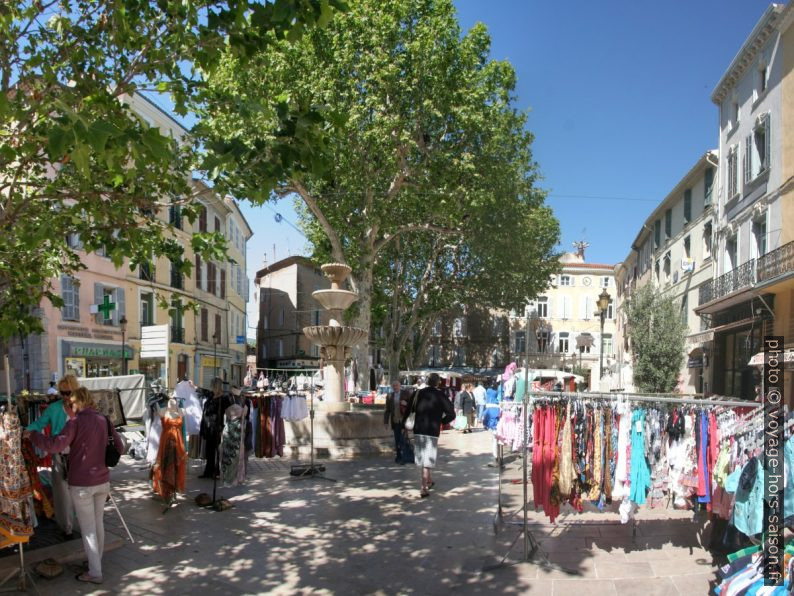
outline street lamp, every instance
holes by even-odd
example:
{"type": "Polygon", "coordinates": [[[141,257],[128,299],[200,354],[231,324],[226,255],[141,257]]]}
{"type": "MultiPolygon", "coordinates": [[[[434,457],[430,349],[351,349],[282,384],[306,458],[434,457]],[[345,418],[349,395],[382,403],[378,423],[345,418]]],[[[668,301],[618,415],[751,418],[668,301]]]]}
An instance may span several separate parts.
{"type": "Polygon", "coordinates": [[[600,314],[600,341],[599,370],[600,374],[599,379],[603,378],[603,358],[604,336],[604,325],[608,307],[611,301],[611,298],[605,287],[598,298],[597,304],[600,314]]]}
{"type": "Polygon", "coordinates": [[[218,330],[216,330],[212,337],[213,337],[214,352],[213,353],[214,377],[214,378],[218,378],[217,348],[219,340],[218,334],[219,336],[218,330]]]}
{"type": "Polygon", "coordinates": [[[121,319],[119,320],[119,324],[122,336],[121,357],[122,362],[121,371],[122,376],[127,374],[126,366],[125,347],[125,336],[128,322],[125,315],[122,315],[121,319]]]}

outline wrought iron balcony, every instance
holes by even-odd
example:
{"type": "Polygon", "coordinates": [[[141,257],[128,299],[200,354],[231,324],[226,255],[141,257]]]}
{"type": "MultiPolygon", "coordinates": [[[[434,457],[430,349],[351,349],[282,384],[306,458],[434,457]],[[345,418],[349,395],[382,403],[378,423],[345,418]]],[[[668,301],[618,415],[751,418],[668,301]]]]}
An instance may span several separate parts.
{"type": "Polygon", "coordinates": [[[756,259],[752,259],[739,267],[723,275],[700,286],[699,291],[699,304],[704,304],[750,286],[755,283],[763,283],[768,282],[787,273],[794,271],[794,242],[790,242],[756,259]]]}
{"type": "Polygon", "coordinates": [[[756,281],[756,259],[751,259],[742,265],[726,273],[721,276],[702,285],[699,289],[699,304],[704,304],[750,286],[756,281]]]}
{"type": "Polygon", "coordinates": [[[757,279],[758,283],[766,282],[783,275],[794,270],[794,242],[790,242],[764,255],[758,259],[757,274],[757,279]]]}

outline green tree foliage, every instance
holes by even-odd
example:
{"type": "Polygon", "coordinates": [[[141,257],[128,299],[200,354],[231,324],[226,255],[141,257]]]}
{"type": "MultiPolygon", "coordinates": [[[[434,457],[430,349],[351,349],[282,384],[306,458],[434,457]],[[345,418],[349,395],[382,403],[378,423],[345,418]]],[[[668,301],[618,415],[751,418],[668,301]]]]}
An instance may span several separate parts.
{"type": "MultiPolygon", "coordinates": [[[[174,202],[182,204],[182,213],[191,221],[197,215],[188,186],[194,158],[189,139],[178,139],[149,125],[130,110],[128,99],[141,91],[171,93],[178,112],[184,115],[188,103],[194,101],[206,75],[214,70],[223,51],[246,53],[265,50],[270,40],[298,36],[307,28],[327,21],[338,0],[212,0],[179,2],[139,0],[11,0],[0,4],[0,275],[0,338],[42,330],[34,310],[45,297],[58,307],[62,300],[53,290],[52,279],[82,269],[81,256],[66,239],[78,237],[88,252],[102,247],[118,267],[129,257],[132,268],[161,254],[169,257],[184,274],[191,268],[164,223],[153,215],[174,202]]],[[[194,239],[193,248],[209,257],[223,254],[223,240],[208,234],[194,239]]],[[[314,121],[316,114],[285,111],[283,117],[288,122],[314,121]]]]}
{"type": "MultiPolygon", "coordinates": [[[[261,191],[276,182],[279,196],[296,194],[305,206],[304,226],[318,258],[344,262],[353,268],[352,285],[361,294],[354,325],[369,330],[372,313],[392,313],[403,326],[422,309],[444,309],[438,301],[471,301],[475,292],[493,306],[519,305],[542,289],[555,265],[552,250],[560,230],[535,185],[537,173],[531,152],[532,135],[526,130],[526,115],[514,108],[515,72],[507,62],[489,60],[490,37],[482,24],[462,35],[451,0],[359,0],[322,30],[314,30],[296,43],[282,42],[280,51],[243,58],[229,54],[210,78],[210,90],[203,99],[209,117],[203,121],[200,138],[215,158],[208,161],[214,183],[243,196],[269,197],[261,191]],[[280,112],[289,105],[322,106],[329,125],[314,145],[333,159],[314,168],[293,168],[279,179],[290,154],[271,132],[280,112]],[[432,280],[424,276],[430,264],[432,280]]],[[[366,367],[364,350],[358,353],[360,369],[366,367]]]]}
{"type": "Polygon", "coordinates": [[[630,339],[633,358],[634,384],[640,391],[655,393],[673,392],[676,388],[680,369],[684,356],[684,345],[687,328],[680,311],[680,305],[670,296],[661,292],[650,283],[634,291],[625,303],[626,327],[630,339]]]}

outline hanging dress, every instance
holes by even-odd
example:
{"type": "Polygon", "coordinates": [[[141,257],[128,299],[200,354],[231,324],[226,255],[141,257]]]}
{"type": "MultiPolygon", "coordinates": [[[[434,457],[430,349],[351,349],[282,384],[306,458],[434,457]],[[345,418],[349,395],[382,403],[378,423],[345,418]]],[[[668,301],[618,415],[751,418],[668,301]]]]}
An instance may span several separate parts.
{"type": "Polygon", "coordinates": [[[13,410],[3,413],[0,428],[0,548],[14,544],[28,541],[33,532],[34,520],[31,500],[32,490],[20,447],[22,430],[17,412],[13,410]]]}
{"type": "Polygon", "coordinates": [[[153,468],[153,490],[164,499],[169,500],[173,499],[176,493],[185,493],[185,484],[187,455],[184,443],[182,429],[183,420],[182,416],[172,417],[161,417],[162,432],[156,461],[153,468]]]}
{"type": "Polygon", "coordinates": [[[646,496],[651,484],[651,477],[645,451],[645,409],[637,409],[632,413],[631,424],[631,459],[629,497],[632,502],[638,505],[646,503],[646,496]]]}
{"type": "Polygon", "coordinates": [[[240,455],[243,436],[243,430],[242,423],[244,410],[240,405],[233,404],[226,409],[224,426],[221,443],[221,479],[226,484],[233,485],[238,484],[238,472],[240,461],[240,455]]]}

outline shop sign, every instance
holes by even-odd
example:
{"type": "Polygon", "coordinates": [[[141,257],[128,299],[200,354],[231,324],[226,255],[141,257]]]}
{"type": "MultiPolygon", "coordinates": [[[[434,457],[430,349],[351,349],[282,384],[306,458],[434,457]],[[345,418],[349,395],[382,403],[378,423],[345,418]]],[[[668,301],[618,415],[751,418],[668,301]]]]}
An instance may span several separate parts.
{"type": "Polygon", "coordinates": [[[200,362],[202,368],[218,368],[222,366],[221,359],[219,358],[215,358],[211,356],[202,356],[200,362]]]}
{"type": "MultiPolygon", "coordinates": [[[[99,344],[67,341],[63,342],[64,356],[88,358],[98,358],[121,359],[121,345],[99,344]]],[[[124,352],[126,359],[134,359],[134,350],[129,346],[124,346],[124,352]]]]}
{"type": "Polygon", "coordinates": [[[244,335],[239,335],[237,336],[236,337],[236,343],[239,344],[244,344],[246,339],[244,335]]]}
{"type": "Polygon", "coordinates": [[[295,368],[316,367],[318,363],[316,360],[302,359],[293,359],[289,360],[285,360],[277,361],[277,368],[295,368]]]}
{"type": "Polygon", "coordinates": [[[688,360],[688,368],[703,368],[704,363],[702,355],[697,357],[690,357],[688,360]]]}
{"type": "Polygon", "coordinates": [[[690,335],[686,337],[686,344],[690,346],[696,346],[704,344],[713,341],[714,337],[714,330],[710,330],[699,333],[690,335]]]}

